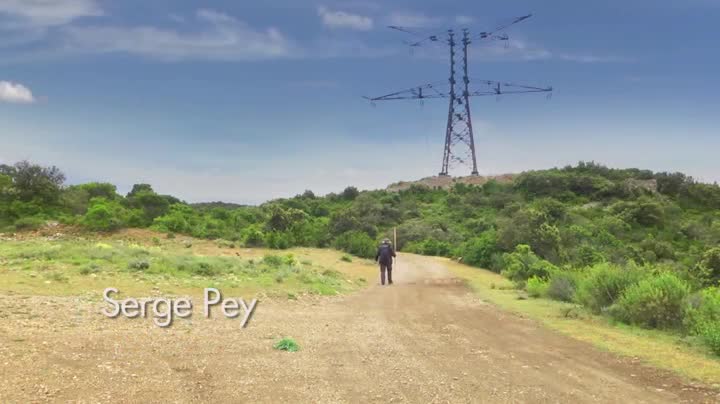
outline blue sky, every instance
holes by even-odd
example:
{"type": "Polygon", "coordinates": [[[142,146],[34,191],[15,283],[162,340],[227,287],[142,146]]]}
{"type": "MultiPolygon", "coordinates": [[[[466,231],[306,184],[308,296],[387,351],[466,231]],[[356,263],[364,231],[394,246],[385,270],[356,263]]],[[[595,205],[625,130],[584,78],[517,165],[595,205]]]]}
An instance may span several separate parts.
{"type": "MultiPolygon", "coordinates": [[[[136,182],[150,182],[157,190],[191,201],[221,200],[248,203],[297,194],[308,188],[322,194],[353,185],[366,189],[436,174],[440,168],[447,110],[446,100],[369,104],[361,98],[448,79],[446,49],[432,46],[411,54],[401,41],[410,38],[385,26],[411,26],[418,31],[432,33],[466,25],[476,33],[531,11],[534,17],[505,31],[511,36],[507,48],[498,42],[472,44],[470,77],[555,87],[551,101],[540,95],[472,99],[480,174],[498,174],[595,160],[612,166],[682,171],[704,181],[720,181],[717,160],[720,101],[720,55],[717,50],[720,0],[609,0],[601,2],[511,0],[503,2],[454,1],[334,1],[268,0],[260,2],[217,0],[202,1],[168,0],[0,0],[0,163],[26,159],[63,168],[71,183],[95,180],[116,183],[124,193],[136,182]]],[[[451,173],[462,176],[470,170],[461,167],[451,173]]]]}

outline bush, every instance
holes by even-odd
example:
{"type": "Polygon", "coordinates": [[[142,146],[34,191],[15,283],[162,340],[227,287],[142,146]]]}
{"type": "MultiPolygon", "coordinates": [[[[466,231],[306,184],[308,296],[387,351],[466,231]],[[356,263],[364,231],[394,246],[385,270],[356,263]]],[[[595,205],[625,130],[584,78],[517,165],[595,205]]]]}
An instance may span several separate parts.
{"type": "Polygon", "coordinates": [[[376,253],[377,247],[375,241],[366,234],[358,231],[352,231],[341,234],[335,241],[334,247],[350,254],[364,258],[374,258],[376,253]]]}
{"type": "Polygon", "coordinates": [[[251,226],[244,230],[242,236],[242,240],[244,241],[244,245],[248,247],[260,247],[264,245],[265,236],[262,231],[258,228],[254,226],[251,226]]]}
{"type": "Polygon", "coordinates": [[[480,236],[471,239],[462,245],[461,250],[461,254],[464,262],[470,265],[488,268],[492,263],[492,256],[497,251],[496,242],[496,235],[494,230],[484,231],[480,236]]]}
{"type": "Polygon", "coordinates": [[[684,311],[684,301],[689,292],[689,286],[685,281],[670,273],[662,273],[662,274],[644,279],[626,289],[616,304],[611,307],[610,312],[613,317],[624,322],[650,328],[660,328],[665,329],[678,327],[682,323],[684,311]]]}
{"type": "Polygon", "coordinates": [[[708,288],[692,296],[687,300],[684,323],[689,332],[693,334],[700,334],[704,326],[708,323],[716,323],[720,324],[720,288],[708,288]]]}
{"type": "Polygon", "coordinates": [[[97,231],[108,231],[115,230],[123,226],[124,222],[123,217],[123,210],[117,202],[113,201],[108,201],[102,198],[93,198],[91,201],[91,206],[85,215],[82,220],[82,224],[92,230],[97,231]]]}
{"type": "Polygon", "coordinates": [[[45,222],[43,218],[35,216],[24,217],[20,218],[14,222],[14,225],[17,230],[34,230],[39,228],[43,226],[45,222]]]}
{"type": "Polygon", "coordinates": [[[349,255],[343,255],[341,258],[342,261],[347,262],[349,263],[353,261],[351,256],[349,255]]]}
{"type": "Polygon", "coordinates": [[[700,262],[698,263],[697,268],[698,276],[704,284],[709,286],[716,285],[720,286],[720,247],[716,247],[709,250],[704,253],[700,262]]]}
{"type": "Polygon", "coordinates": [[[150,265],[149,261],[145,260],[133,260],[128,263],[128,269],[134,270],[136,271],[140,271],[149,269],[150,265]]]}
{"type": "Polygon", "coordinates": [[[554,300],[569,302],[574,300],[576,289],[576,281],[573,274],[559,271],[553,273],[551,276],[547,286],[547,296],[554,300]]]}
{"type": "Polygon", "coordinates": [[[720,322],[708,322],[703,324],[700,330],[700,335],[703,341],[716,355],[720,355],[720,322]]]}
{"type": "Polygon", "coordinates": [[[543,279],[547,279],[550,273],[558,269],[552,264],[538,257],[534,254],[528,245],[521,245],[517,246],[513,253],[505,254],[504,258],[505,264],[505,268],[502,272],[504,276],[517,283],[521,283],[534,276],[543,279]]]}
{"type": "Polygon", "coordinates": [[[587,273],[579,279],[576,295],[576,300],[581,304],[597,314],[601,313],[605,309],[611,306],[622,294],[626,288],[635,284],[641,279],[642,275],[641,271],[634,267],[623,268],[607,263],[601,263],[591,267],[587,273]]]}
{"type": "Polygon", "coordinates": [[[275,255],[265,255],[263,258],[263,262],[269,266],[275,268],[280,267],[283,263],[283,258],[279,256],[275,255]]]}
{"type": "Polygon", "coordinates": [[[537,298],[545,296],[548,288],[548,282],[545,280],[536,276],[532,276],[534,277],[529,278],[526,285],[526,291],[530,297],[537,298]]]}
{"type": "Polygon", "coordinates": [[[288,234],[281,232],[273,232],[266,233],[265,243],[269,248],[274,249],[287,249],[291,247],[293,243],[291,239],[288,234]]]}

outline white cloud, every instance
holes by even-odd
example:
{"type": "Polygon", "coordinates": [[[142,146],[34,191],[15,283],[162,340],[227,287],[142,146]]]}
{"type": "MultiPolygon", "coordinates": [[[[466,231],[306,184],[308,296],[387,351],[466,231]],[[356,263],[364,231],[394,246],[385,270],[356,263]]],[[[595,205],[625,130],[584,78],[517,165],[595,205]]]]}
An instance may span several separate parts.
{"type": "Polygon", "coordinates": [[[464,25],[472,24],[475,20],[473,17],[464,15],[459,15],[455,17],[455,21],[457,24],[464,25]]]}
{"type": "Polygon", "coordinates": [[[30,89],[21,84],[7,81],[0,81],[0,102],[17,103],[32,103],[36,101],[30,89]]]}
{"type": "Polygon", "coordinates": [[[581,54],[562,53],[557,56],[562,60],[581,63],[608,63],[629,62],[633,59],[622,57],[606,55],[597,55],[585,53],[581,54]]]}
{"type": "Polygon", "coordinates": [[[3,20],[0,20],[0,26],[7,28],[26,26],[43,27],[54,26],[66,24],[78,18],[103,15],[103,11],[95,0],[0,0],[0,16],[7,17],[3,20]]]}
{"type": "Polygon", "coordinates": [[[388,21],[390,25],[394,25],[412,28],[421,28],[437,26],[442,20],[441,18],[427,16],[423,14],[417,13],[395,12],[390,14],[388,21]]]}
{"type": "Polygon", "coordinates": [[[373,22],[372,18],[364,16],[349,13],[342,11],[332,11],[323,6],[318,8],[318,14],[321,18],[323,24],[331,28],[344,28],[367,31],[373,29],[373,22]]]}
{"type": "Polygon", "coordinates": [[[183,32],[172,29],[165,29],[149,26],[126,27],[120,26],[68,26],[61,29],[63,48],[68,51],[98,53],[120,52],[145,56],[169,61],[195,59],[230,60],[255,60],[291,56],[293,45],[276,29],[272,27],[262,31],[257,30],[229,15],[215,11],[202,9],[196,12],[196,19],[204,25],[204,29],[192,32],[183,32]]]}

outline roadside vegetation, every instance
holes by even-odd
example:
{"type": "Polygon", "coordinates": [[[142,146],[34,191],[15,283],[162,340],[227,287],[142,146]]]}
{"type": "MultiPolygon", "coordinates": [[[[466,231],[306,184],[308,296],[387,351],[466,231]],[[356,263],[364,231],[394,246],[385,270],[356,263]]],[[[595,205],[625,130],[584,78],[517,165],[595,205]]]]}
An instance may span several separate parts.
{"type": "Polygon", "coordinates": [[[27,240],[5,240],[0,243],[0,291],[7,293],[69,295],[100,291],[109,285],[116,287],[124,294],[161,292],[173,294],[197,293],[198,289],[206,287],[220,288],[225,292],[261,292],[267,295],[294,297],[301,294],[333,295],[354,290],[366,284],[365,277],[375,268],[366,263],[347,264],[341,260],[342,254],[301,249],[295,249],[281,252],[263,249],[253,250],[230,250],[226,247],[201,240],[188,247],[189,240],[160,240],[156,236],[148,239],[102,237],[86,240],[69,238],[49,241],[38,238],[27,240]]]}
{"type": "MultiPolygon", "coordinates": [[[[149,184],[136,184],[127,195],[119,195],[113,184],[99,183],[66,186],[60,169],[21,162],[11,166],[0,166],[0,233],[37,228],[50,219],[94,231],[109,232],[124,228],[149,228],[173,236],[177,234],[221,241],[225,247],[261,247],[280,250],[296,247],[331,247],[359,257],[373,258],[378,238],[390,235],[391,228],[397,225],[400,251],[455,258],[467,264],[501,273],[518,289],[526,290],[530,296],[572,303],[617,322],[696,338],[720,356],[720,186],[700,183],[680,173],[660,173],[637,169],[611,169],[598,164],[581,162],[577,166],[522,173],[509,183],[489,182],[481,186],[458,184],[448,190],[415,186],[401,192],[375,191],[359,192],[355,187],[321,197],[309,191],[295,197],[271,201],[259,206],[242,206],[214,203],[193,206],[170,196],[157,194],[149,184]]],[[[184,273],[176,264],[151,255],[147,268],[143,256],[130,256],[125,261],[112,263],[120,271],[134,271],[149,275],[167,268],[183,276],[225,277],[229,268],[239,274],[252,270],[218,262],[189,263],[184,273]]],[[[79,263],[77,272],[91,263],[79,263]]]]}

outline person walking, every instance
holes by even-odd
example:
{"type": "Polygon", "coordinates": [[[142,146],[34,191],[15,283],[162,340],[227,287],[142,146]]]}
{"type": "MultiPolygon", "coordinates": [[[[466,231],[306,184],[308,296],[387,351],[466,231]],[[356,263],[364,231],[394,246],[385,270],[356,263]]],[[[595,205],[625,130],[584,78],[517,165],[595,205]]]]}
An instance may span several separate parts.
{"type": "Polygon", "coordinates": [[[385,238],[382,243],[378,248],[375,260],[380,265],[381,281],[381,285],[385,285],[385,278],[387,272],[387,279],[389,285],[393,284],[392,277],[392,271],[393,257],[396,257],[396,254],[389,239],[385,238]]]}

